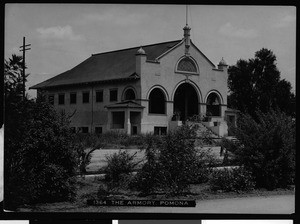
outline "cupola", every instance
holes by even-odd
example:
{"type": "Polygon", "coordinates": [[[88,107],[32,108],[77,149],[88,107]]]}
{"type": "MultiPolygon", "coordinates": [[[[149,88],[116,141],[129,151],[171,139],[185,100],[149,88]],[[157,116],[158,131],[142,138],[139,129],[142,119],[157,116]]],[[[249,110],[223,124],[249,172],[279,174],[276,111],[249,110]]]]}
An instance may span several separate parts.
{"type": "Polygon", "coordinates": [[[222,70],[227,69],[228,66],[226,62],[223,57],[222,58],[218,65],[218,69],[222,70]]]}
{"type": "Polygon", "coordinates": [[[185,54],[189,54],[190,40],[190,31],[191,29],[188,25],[187,23],[186,26],[183,28],[184,32],[185,48],[185,54]]]}
{"type": "Polygon", "coordinates": [[[143,46],[141,46],[136,53],[136,55],[146,55],[145,50],[141,47],[143,46]]]}

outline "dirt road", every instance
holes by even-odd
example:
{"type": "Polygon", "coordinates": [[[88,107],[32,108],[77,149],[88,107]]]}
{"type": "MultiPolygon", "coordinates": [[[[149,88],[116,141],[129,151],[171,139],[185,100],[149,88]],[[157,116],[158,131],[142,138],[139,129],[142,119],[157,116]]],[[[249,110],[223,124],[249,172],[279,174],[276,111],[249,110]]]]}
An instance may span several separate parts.
{"type": "Polygon", "coordinates": [[[273,196],[252,197],[242,198],[219,199],[209,200],[202,200],[196,201],[196,207],[191,208],[165,207],[119,207],[111,208],[110,212],[116,212],[125,213],[129,212],[140,213],[226,213],[249,214],[290,214],[295,212],[295,195],[277,195],[273,196]]]}

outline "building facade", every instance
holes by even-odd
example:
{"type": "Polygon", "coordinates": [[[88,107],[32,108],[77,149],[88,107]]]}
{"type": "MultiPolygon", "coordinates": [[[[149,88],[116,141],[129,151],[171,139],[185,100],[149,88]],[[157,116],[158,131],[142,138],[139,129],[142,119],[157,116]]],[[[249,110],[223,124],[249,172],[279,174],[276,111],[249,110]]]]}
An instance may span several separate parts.
{"type": "Polygon", "coordinates": [[[228,76],[226,62],[222,59],[217,67],[196,47],[190,39],[190,29],[187,25],[184,29],[184,39],[103,53],[95,54],[70,70],[56,76],[30,88],[37,89],[38,95],[44,94],[48,100],[58,111],[62,110],[71,116],[71,126],[75,129],[84,132],[91,132],[102,133],[108,131],[120,131],[130,134],[148,133],[163,134],[169,130],[173,129],[194,116],[206,115],[208,119],[203,123],[218,135],[227,136],[226,112],[227,108],[227,82],[228,76]]]}

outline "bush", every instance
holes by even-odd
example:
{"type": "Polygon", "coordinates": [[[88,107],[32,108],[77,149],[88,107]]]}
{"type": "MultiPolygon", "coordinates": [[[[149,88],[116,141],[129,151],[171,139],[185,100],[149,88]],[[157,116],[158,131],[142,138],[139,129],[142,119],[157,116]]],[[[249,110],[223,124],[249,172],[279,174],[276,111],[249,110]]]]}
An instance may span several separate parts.
{"type": "Polygon", "coordinates": [[[119,151],[119,152],[107,157],[107,163],[108,163],[104,170],[105,174],[106,174],[105,179],[108,183],[109,190],[110,189],[127,188],[131,179],[131,174],[134,170],[134,169],[137,164],[133,162],[135,155],[131,155],[126,151],[119,151]]]}
{"type": "Polygon", "coordinates": [[[216,161],[213,155],[211,153],[210,155],[210,150],[199,150],[201,151],[197,152],[197,157],[195,163],[195,168],[192,172],[192,177],[190,181],[190,183],[197,184],[205,183],[209,181],[210,176],[213,170],[212,168],[216,163],[216,161]]]}
{"type": "Polygon", "coordinates": [[[147,141],[148,145],[146,152],[147,162],[142,169],[137,175],[135,181],[137,189],[145,193],[149,193],[157,191],[163,191],[168,194],[172,195],[181,194],[187,191],[191,182],[194,181],[195,175],[195,170],[197,170],[197,156],[194,143],[196,135],[196,131],[195,127],[184,125],[173,132],[169,132],[167,135],[160,138],[148,136],[147,141]]]}
{"type": "Polygon", "coordinates": [[[252,177],[251,173],[243,168],[223,168],[225,169],[221,169],[213,171],[209,182],[210,186],[213,191],[215,191],[219,190],[227,192],[232,191],[249,191],[253,189],[254,185],[253,177],[252,177]]]}
{"type": "Polygon", "coordinates": [[[36,101],[25,100],[11,104],[8,102],[6,108],[5,153],[5,183],[5,208],[14,210],[19,206],[26,203],[47,202],[59,201],[72,199],[75,194],[74,181],[74,177],[78,163],[78,158],[77,153],[73,148],[73,136],[69,127],[69,122],[67,116],[57,113],[52,106],[42,101],[36,101]]]}
{"type": "Polygon", "coordinates": [[[248,115],[242,115],[238,120],[238,126],[234,131],[237,138],[241,144],[239,148],[235,153],[238,161],[253,173],[257,187],[263,187],[271,190],[277,188],[285,188],[294,183],[295,173],[295,140],[296,138],[295,123],[292,118],[279,111],[272,111],[265,113],[257,112],[257,121],[248,115]]]}
{"type": "Polygon", "coordinates": [[[136,175],[133,179],[129,185],[130,188],[136,190],[141,191],[142,194],[147,194],[145,195],[152,193],[158,189],[159,188],[160,176],[159,153],[159,151],[161,147],[163,138],[161,136],[149,134],[145,136],[144,141],[142,148],[145,148],[145,155],[147,159],[146,163],[143,165],[142,169],[138,171],[136,175]]]}

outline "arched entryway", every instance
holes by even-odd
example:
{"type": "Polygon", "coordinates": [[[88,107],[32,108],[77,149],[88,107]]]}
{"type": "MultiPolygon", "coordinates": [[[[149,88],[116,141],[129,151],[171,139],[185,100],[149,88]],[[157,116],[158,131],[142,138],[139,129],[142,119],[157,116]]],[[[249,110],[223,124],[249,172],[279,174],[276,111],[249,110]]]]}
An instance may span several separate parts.
{"type": "Polygon", "coordinates": [[[197,93],[195,89],[191,84],[187,83],[182,83],[176,90],[174,96],[174,114],[180,114],[180,120],[185,121],[191,116],[199,114],[199,110],[198,105],[199,105],[199,101],[197,93]]]}

